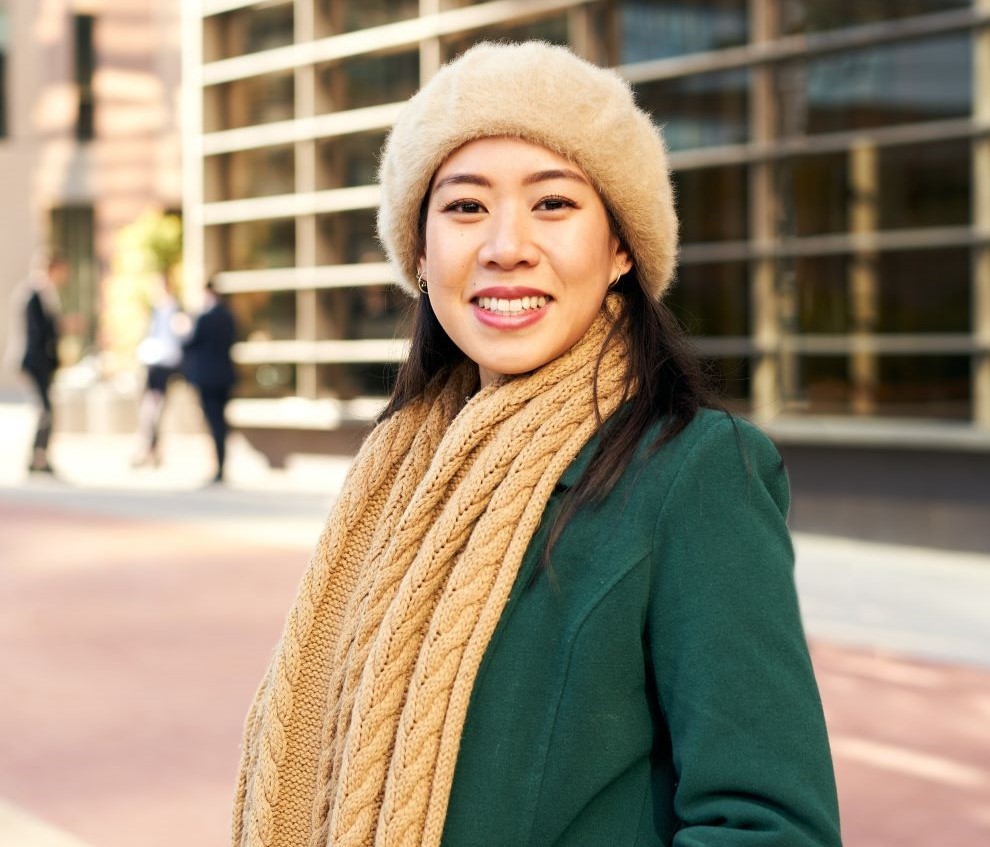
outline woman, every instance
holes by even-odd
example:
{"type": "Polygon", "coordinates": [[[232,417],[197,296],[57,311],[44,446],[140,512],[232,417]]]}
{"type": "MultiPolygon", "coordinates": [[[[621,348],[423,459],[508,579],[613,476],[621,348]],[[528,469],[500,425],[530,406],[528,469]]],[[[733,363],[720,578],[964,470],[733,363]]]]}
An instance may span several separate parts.
{"type": "Polygon", "coordinates": [[[172,282],[165,273],[156,279],[152,299],[152,305],[147,332],[137,349],[138,359],[147,369],[146,385],[139,405],[138,420],[139,451],[132,461],[132,466],[138,467],[151,464],[157,467],[161,461],[159,446],[160,428],[170,381],[178,373],[182,360],[182,337],[189,330],[188,320],[172,290],[172,282]]]}
{"type": "Polygon", "coordinates": [[[583,62],[564,49],[534,42],[518,45],[479,45],[445,68],[409,102],[382,153],[379,232],[402,283],[418,299],[411,351],[389,405],[356,459],[289,616],[281,643],[249,715],[234,822],[234,843],[249,845],[608,845],[813,846],[839,844],[835,794],[823,719],[798,615],[787,527],[787,480],[778,455],[758,429],[712,409],[676,325],[658,302],[673,275],[676,223],[662,140],[619,76],[583,62]]]}

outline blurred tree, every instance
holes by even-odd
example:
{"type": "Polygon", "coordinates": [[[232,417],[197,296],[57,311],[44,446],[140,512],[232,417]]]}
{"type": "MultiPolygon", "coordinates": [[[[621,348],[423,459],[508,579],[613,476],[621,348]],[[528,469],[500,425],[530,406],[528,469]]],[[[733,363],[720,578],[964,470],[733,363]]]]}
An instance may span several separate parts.
{"type": "Polygon", "coordinates": [[[179,301],[183,302],[182,279],[182,221],[178,215],[157,210],[149,210],[118,232],[110,275],[105,284],[101,343],[104,353],[104,368],[112,372],[133,368],[136,359],[135,352],[146,330],[152,295],[161,274],[167,277],[179,301]]]}

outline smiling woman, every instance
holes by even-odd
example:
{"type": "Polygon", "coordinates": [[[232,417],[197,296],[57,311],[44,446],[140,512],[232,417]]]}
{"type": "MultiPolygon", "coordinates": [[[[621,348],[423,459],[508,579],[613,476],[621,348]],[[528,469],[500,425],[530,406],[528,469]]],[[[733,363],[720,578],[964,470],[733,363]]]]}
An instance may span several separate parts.
{"type": "Polygon", "coordinates": [[[723,412],[704,386],[697,361],[661,300],[675,269],[677,226],[663,140],[622,79],[545,43],[480,44],[440,71],[402,112],[383,150],[378,231],[401,286],[416,300],[412,345],[387,408],[356,458],[288,617],[283,637],[248,716],[234,818],[234,844],[252,847],[607,845],[611,847],[835,847],[840,843],[833,776],[821,708],[799,618],[787,525],[788,483],[780,458],[760,430],[723,412]]]}
{"type": "Polygon", "coordinates": [[[628,252],[610,227],[605,207],[586,176],[563,157],[541,146],[516,138],[485,138],[469,142],[452,154],[438,171],[429,195],[424,248],[418,272],[429,288],[429,299],[440,323],[456,346],[478,365],[482,388],[498,375],[530,372],[568,351],[587,331],[600,311],[607,289],[632,267],[628,252]]]}

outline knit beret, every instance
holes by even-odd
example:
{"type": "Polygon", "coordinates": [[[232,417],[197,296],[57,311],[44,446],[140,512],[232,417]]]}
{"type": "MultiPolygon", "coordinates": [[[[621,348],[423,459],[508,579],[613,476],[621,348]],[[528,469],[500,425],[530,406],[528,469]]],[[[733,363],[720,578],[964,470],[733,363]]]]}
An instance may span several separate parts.
{"type": "Polygon", "coordinates": [[[404,106],[383,148],[379,172],[381,198],[377,221],[379,237],[404,289],[415,298],[420,293],[415,280],[418,260],[421,254],[420,209],[434,175],[450,154],[469,141],[486,137],[514,137],[540,144],[579,166],[588,176],[617,223],[643,287],[658,299],[669,286],[676,260],[678,227],[664,141],[649,116],[636,106],[630,85],[617,73],[582,60],[566,48],[535,40],[516,44],[481,42],[444,67],[404,106]]]}

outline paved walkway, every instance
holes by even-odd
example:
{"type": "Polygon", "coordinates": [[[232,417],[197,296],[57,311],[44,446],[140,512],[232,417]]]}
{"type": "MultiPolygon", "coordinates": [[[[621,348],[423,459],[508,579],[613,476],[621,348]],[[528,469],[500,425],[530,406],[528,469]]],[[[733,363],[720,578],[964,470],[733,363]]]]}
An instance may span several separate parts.
{"type": "MultiPolygon", "coordinates": [[[[127,465],[130,443],[117,437],[59,436],[52,454],[63,480],[23,477],[16,412],[0,410],[0,679],[5,681],[0,713],[0,847],[133,847],[204,847],[225,844],[240,722],[281,626],[282,618],[347,464],[345,460],[298,460],[282,472],[269,472],[244,442],[233,441],[230,486],[209,488],[209,444],[202,436],[181,436],[167,442],[164,469],[133,471],[127,465]]],[[[990,842],[990,558],[798,536],[798,580],[834,749],[846,845],[850,847],[976,847],[990,842]]]]}

